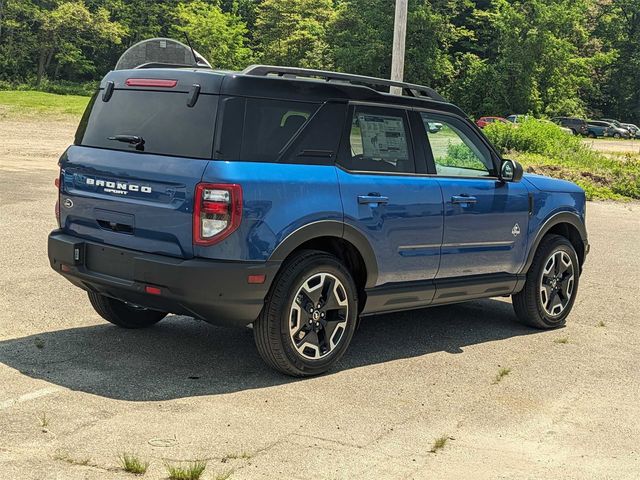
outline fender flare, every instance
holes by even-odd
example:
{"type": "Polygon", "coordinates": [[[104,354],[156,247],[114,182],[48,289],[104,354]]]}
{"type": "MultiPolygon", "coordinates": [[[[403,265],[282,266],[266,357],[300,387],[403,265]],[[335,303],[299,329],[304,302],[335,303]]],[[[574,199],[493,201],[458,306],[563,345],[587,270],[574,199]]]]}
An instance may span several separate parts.
{"type": "Polygon", "coordinates": [[[358,251],[362,257],[367,270],[366,289],[375,286],[378,275],[378,266],[375,254],[369,242],[363,233],[352,226],[338,221],[328,220],[323,220],[304,225],[291,233],[283,240],[279,243],[268,259],[268,261],[282,262],[297,248],[304,243],[313,239],[323,237],[333,237],[350,242],[358,251]]]}
{"type": "Polygon", "coordinates": [[[585,225],[576,213],[567,211],[563,211],[552,215],[544,222],[538,231],[532,243],[525,264],[519,273],[526,273],[530,268],[539,245],[545,235],[555,226],[563,223],[567,223],[575,227],[579,234],[582,241],[585,245],[585,256],[587,251],[586,247],[588,244],[588,239],[585,225]]]}

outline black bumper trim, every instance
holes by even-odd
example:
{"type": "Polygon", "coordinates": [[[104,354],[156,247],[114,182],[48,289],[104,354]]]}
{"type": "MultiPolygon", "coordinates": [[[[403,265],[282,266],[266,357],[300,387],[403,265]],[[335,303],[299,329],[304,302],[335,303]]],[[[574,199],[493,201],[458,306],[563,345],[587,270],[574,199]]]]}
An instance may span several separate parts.
{"type": "Polygon", "coordinates": [[[192,316],[214,324],[237,326],[244,326],[254,321],[260,312],[271,283],[279,268],[281,262],[247,262],[198,259],[182,259],[114,247],[85,240],[56,230],[48,236],[48,255],[52,268],[78,287],[145,307],[177,314],[192,316]],[[247,275],[265,274],[267,280],[262,284],[247,284],[247,275]],[[161,295],[146,294],[145,289],[147,285],[160,287],[161,295]],[[63,264],[67,267],[67,271],[62,271],[63,264]]]}

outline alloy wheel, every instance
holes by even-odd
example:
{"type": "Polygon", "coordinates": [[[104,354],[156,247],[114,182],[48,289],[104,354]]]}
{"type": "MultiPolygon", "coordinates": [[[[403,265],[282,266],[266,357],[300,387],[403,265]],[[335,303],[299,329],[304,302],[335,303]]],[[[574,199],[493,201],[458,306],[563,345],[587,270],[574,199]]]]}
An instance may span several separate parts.
{"type": "Polygon", "coordinates": [[[300,355],[307,359],[316,360],[326,357],[337,347],[346,329],[349,311],[346,289],[340,280],[334,275],[327,273],[315,273],[303,281],[294,297],[289,314],[289,334],[294,347],[300,355]]]}
{"type": "Polygon", "coordinates": [[[540,280],[539,292],[541,305],[549,316],[556,317],[560,315],[565,309],[569,303],[573,292],[575,274],[573,263],[569,254],[562,250],[555,250],[548,258],[544,265],[540,280]]]}

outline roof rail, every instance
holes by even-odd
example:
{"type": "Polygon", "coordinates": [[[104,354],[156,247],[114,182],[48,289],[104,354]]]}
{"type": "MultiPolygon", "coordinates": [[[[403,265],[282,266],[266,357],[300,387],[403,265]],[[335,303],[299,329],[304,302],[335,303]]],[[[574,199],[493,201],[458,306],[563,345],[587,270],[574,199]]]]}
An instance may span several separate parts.
{"type": "Polygon", "coordinates": [[[245,75],[258,76],[266,76],[273,74],[282,77],[297,77],[318,78],[326,80],[327,82],[336,81],[340,81],[358,85],[373,86],[398,87],[402,89],[403,94],[413,97],[426,97],[441,102],[447,102],[445,98],[440,95],[433,89],[429,87],[391,80],[359,75],[303,68],[265,65],[251,65],[244,69],[241,73],[245,75]]]}

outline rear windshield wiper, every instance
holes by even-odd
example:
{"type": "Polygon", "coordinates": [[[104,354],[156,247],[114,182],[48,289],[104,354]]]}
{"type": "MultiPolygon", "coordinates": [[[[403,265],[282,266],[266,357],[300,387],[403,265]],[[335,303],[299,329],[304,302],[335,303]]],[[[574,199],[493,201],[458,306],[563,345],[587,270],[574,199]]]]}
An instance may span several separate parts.
{"type": "Polygon", "coordinates": [[[142,151],[144,150],[144,146],[145,142],[143,138],[139,136],[131,135],[116,135],[107,138],[110,140],[117,141],[130,144],[132,146],[137,150],[142,151]]]}

